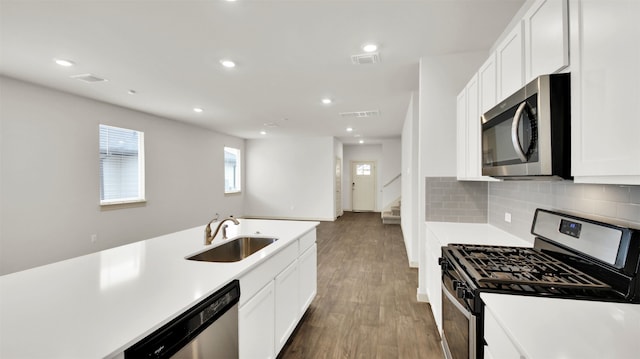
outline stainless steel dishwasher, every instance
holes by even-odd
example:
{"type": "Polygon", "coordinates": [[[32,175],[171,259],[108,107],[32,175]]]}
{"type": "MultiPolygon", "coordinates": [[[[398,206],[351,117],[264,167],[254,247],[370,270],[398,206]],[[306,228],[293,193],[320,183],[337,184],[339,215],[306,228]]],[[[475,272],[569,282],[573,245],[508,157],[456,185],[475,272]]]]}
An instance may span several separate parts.
{"type": "Polygon", "coordinates": [[[235,280],[227,285],[126,350],[124,354],[125,359],[144,358],[165,359],[163,358],[188,359],[221,358],[225,359],[238,358],[238,305],[240,294],[239,280],[235,280]]]}

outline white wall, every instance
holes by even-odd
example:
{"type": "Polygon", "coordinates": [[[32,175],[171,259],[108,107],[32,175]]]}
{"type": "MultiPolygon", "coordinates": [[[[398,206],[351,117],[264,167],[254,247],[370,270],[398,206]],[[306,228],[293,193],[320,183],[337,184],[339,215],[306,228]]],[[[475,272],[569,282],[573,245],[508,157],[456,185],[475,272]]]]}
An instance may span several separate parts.
{"type": "Polygon", "coordinates": [[[417,197],[419,180],[418,165],[419,156],[418,127],[418,94],[413,92],[404,122],[401,140],[401,149],[402,153],[401,166],[402,173],[401,184],[402,199],[401,206],[401,225],[410,267],[418,267],[418,244],[419,235],[418,231],[421,221],[418,220],[418,206],[420,202],[417,197]]]}
{"type": "Polygon", "coordinates": [[[420,224],[419,233],[419,276],[418,299],[426,300],[426,275],[425,271],[426,257],[425,200],[425,177],[456,177],[456,97],[471,76],[479,67],[489,54],[484,51],[439,56],[423,57],[420,61],[419,96],[419,145],[418,149],[419,157],[419,180],[417,198],[419,199],[418,214],[420,224]]]}
{"type": "Polygon", "coordinates": [[[223,147],[227,145],[244,149],[243,140],[163,118],[83,98],[0,76],[1,182],[0,273],[4,274],[93,252],[204,224],[216,213],[242,215],[243,195],[224,196],[223,147]],[[139,207],[105,210],[99,207],[99,172],[98,127],[100,123],[143,131],[145,135],[146,185],[147,204],[139,207]],[[90,239],[96,233],[98,240],[93,244],[90,239]]]}
{"type": "Polygon", "coordinates": [[[396,178],[402,171],[401,159],[402,157],[402,149],[401,140],[399,139],[387,140],[382,140],[382,162],[383,166],[381,176],[382,183],[381,181],[382,200],[380,209],[384,210],[400,197],[401,195],[402,182],[401,177],[396,178]]]}
{"type": "Polygon", "coordinates": [[[246,141],[246,167],[251,169],[246,176],[245,212],[247,216],[265,218],[275,218],[333,220],[335,215],[334,168],[335,158],[334,141],[332,137],[259,139],[246,141]]]}

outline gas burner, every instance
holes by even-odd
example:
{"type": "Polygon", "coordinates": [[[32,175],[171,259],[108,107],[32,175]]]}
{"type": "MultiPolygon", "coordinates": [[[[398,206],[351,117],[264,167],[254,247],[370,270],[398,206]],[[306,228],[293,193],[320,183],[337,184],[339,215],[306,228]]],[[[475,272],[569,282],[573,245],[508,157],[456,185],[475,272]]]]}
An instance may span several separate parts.
{"type": "Polygon", "coordinates": [[[531,248],[492,246],[474,246],[453,244],[449,246],[456,253],[456,257],[480,287],[499,285],[532,286],[540,288],[575,288],[595,290],[610,290],[610,286],[550,256],[531,248]]]}

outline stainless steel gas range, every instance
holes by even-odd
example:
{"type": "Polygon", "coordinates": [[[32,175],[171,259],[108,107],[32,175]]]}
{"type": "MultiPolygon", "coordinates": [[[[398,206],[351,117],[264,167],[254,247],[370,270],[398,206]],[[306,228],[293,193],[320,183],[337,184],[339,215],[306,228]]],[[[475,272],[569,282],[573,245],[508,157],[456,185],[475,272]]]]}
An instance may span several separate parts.
{"type": "Polygon", "coordinates": [[[453,244],[443,247],[440,262],[442,270],[442,293],[443,345],[447,358],[457,359],[468,358],[482,359],[484,355],[484,305],[480,297],[481,292],[574,299],[634,303],[640,303],[640,230],[623,227],[566,214],[541,209],[537,209],[534,216],[531,232],[535,237],[533,248],[477,245],[453,244]]]}

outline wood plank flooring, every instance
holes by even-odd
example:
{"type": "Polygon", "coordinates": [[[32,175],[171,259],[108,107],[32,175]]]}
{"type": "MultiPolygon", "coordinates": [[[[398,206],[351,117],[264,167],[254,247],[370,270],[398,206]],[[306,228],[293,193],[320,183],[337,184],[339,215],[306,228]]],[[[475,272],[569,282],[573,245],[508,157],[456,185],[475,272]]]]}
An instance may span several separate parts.
{"type": "Polygon", "coordinates": [[[418,280],[417,269],[409,268],[400,225],[383,225],[379,213],[346,213],[335,222],[322,222],[317,229],[318,267],[318,289],[316,297],[294,333],[277,358],[283,359],[308,358],[443,358],[436,326],[428,304],[416,302],[416,291],[418,280]]]}

